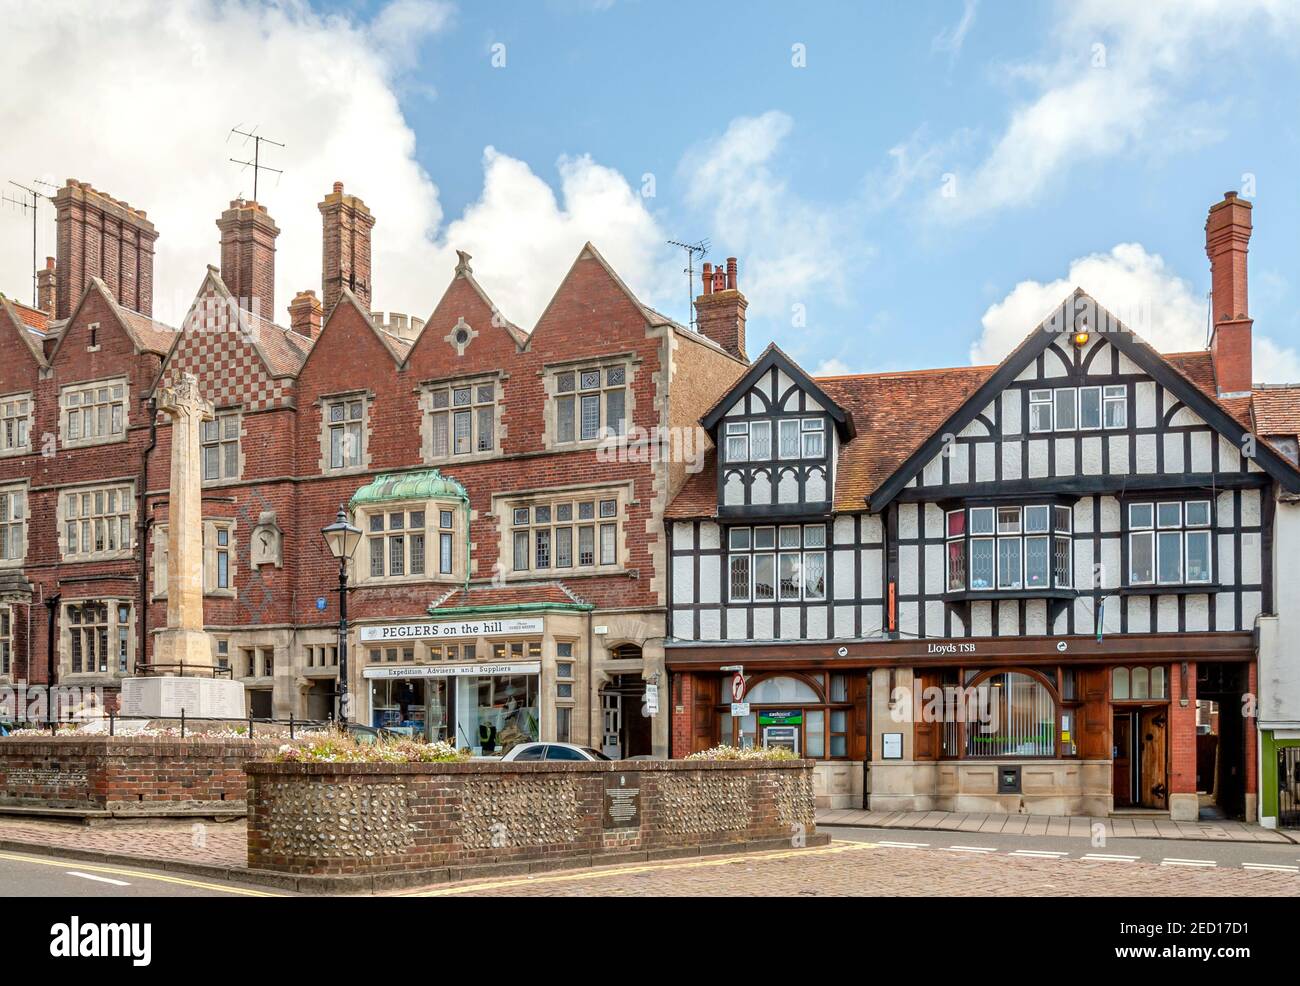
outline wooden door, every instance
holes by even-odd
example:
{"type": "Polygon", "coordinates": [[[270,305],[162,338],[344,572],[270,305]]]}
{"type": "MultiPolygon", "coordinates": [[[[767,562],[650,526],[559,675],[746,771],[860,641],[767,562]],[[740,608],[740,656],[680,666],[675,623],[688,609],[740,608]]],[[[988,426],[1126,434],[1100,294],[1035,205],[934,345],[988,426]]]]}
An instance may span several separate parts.
{"type": "Polygon", "coordinates": [[[1109,668],[1081,668],[1076,671],[1076,693],[1081,703],[1076,713],[1076,723],[1078,755],[1081,759],[1094,760],[1105,760],[1113,756],[1111,736],[1112,714],[1109,699],[1109,668]]]}
{"type": "MultiPolygon", "coordinates": [[[[692,748],[689,752],[700,752],[718,744],[718,714],[716,708],[720,700],[720,683],[718,674],[694,675],[692,683],[692,748]]],[[[721,737],[721,743],[732,744],[732,737],[721,737]]]]}
{"type": "Polygon", "coordinates": [[[1133,797],[1131,784],[1132,748],[1132,716],[1128,712],[1117,714],[1114,718],[1113,728],[1114,742],[1113,777],[1113,789],[1114,803],[1116,807],[1133,805],[1133,797]]]}
{"type": "Polygon", "coordinates": [[[1168,805],[1167,752],[1167,710],[1162,707],[1141,710],[1139,714],[1139,748],[1140,766],[1139,777],[1141,806],[1150,808],[1166,809],[1168,805]]]}

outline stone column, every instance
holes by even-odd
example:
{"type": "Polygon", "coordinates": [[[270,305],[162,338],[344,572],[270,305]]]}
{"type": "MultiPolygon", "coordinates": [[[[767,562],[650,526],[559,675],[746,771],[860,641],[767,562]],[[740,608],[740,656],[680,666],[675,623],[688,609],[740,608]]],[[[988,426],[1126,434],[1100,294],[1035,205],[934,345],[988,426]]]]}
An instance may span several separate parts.
{"type": "MultiPolygon", "coordinates": [[[[213,418],[213,405],[202,397],[194,374],[183,374],[177,385],[160,391],[159,409],[170,416],[172,425],[168,523],[167,596],[167,626],[158,636],[155,649],[155,664],[210,669],[213,665],[211,645],[203,626],[203,569],[200,429],[202,421],[213,418]]],[[[164,673],[178,673],[178,667],[165,668],[164,673]]]]}

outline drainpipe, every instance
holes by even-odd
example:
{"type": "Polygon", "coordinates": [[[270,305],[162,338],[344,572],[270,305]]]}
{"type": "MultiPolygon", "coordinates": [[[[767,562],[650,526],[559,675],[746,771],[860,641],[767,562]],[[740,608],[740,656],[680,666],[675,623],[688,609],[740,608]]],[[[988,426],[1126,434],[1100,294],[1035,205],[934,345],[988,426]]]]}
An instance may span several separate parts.
{"type": "Polygon", "coordinates": [[[145,508],[148,476],[148,460],[156,447],[157,429],[157,398],[151,397],[148,401],[150,435],[148,444],[142,454],[137,499],[140,563],[139,604],[137,618],[138,635],[136,665],[145,660],[148,631],[148,609],[149,601],[147,556],[148,536],[152,521],[145,508]]]}
{"type": "Polygon", "coordinates": [[[56,681],[55,638],[56,613],[61,599],[61,593],[55,592],[46,598],[45,602],[48,612],[47,645],[47,681],[46,688],[47,710],[47,717],[51,722],[55,714],[55,704],[54,689],[56,681]]]}
{"type": "MultiPolygon", "coordinates": [[[[598,693],[595,688],[593,655],[594,635],[593,629],[594,609],[587,611],[587,655],[588,689],[587,743],[590,748],[595,748],[592,725],[593,717],[592,713],[597,710],[592,706],[598,693]]],[[[599,711],[603,719],[603,703],[599,711]]]]}

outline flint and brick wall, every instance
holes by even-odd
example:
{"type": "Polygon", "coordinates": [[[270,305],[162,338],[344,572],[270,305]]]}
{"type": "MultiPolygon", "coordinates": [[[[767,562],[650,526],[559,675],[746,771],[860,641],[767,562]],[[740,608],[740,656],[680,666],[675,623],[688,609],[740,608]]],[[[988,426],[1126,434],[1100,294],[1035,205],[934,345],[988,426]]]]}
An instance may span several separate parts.
{"type": "Polygon", "coordinates": [[[622,853],[683,850],[760,843],[802,845],[815,834],[811,761],[769,763],[645,761],[630,769],[619,763],[296,764],[249,763],[248,859],[250,868],[311,875],[347,875],[511,863],[602,861],[622,853]],[[630,820],[616,818],[619,801],[636,809],[630,820]]]}
{"type": "Polygon", "coordinates": [[[205,810],[238,811],[244,807],[246,792],[245,762],[260,756],[268,756],[278,745],[272,742],[229,740],[213,741],[139,737],[0,738],[0,805],[74,809],[119,814],[195,814],[205,810]]]}

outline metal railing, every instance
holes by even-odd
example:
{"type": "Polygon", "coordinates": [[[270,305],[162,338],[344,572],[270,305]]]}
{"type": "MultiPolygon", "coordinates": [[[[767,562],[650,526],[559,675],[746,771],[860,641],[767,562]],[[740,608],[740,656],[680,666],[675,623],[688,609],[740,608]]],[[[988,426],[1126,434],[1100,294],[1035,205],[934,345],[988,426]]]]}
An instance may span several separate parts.
{"type": "Polygon", "coordinates": [[[140,676],[153,676],[174,674],[179,677],[187,677],[187,669],[190,677],[232,678],[232,668],[206,665],[187,665],[183,662],[170,664],[146,663],[138,660],[135,665],[135,675],[140,676]]]}
{"type": "MultiPolygon", "coordinates": [[[[204,716],[188,716],[183,708],[179,716],[124,715],[108,710],[102,718],[51,718],[28,722],[0,723],[0,736],[13,729],[48,730],[52,736],[58,734],[59,727],[70,725],[84,726],[96,722],[107,722],[107,735],[115,737],[118,723],[132,721],[179,723],[180,738],[185,738],[189,729],[191,735],[202,735],[202,730],[195,730],[193,723],[221,723],[246,727],[248,739],[255,739],[257,725],[267,726],[272,725],[287,726],[289,739],[294,739],[298,731],[311,732],[335,727],[335,719],[318,720],[302,719],[291,716],[286,719],[261,718],[250,716],[237,718],[204,716]]],[[[82,735],[103,735],[99,733],[86,733],[82,735]]]]}

